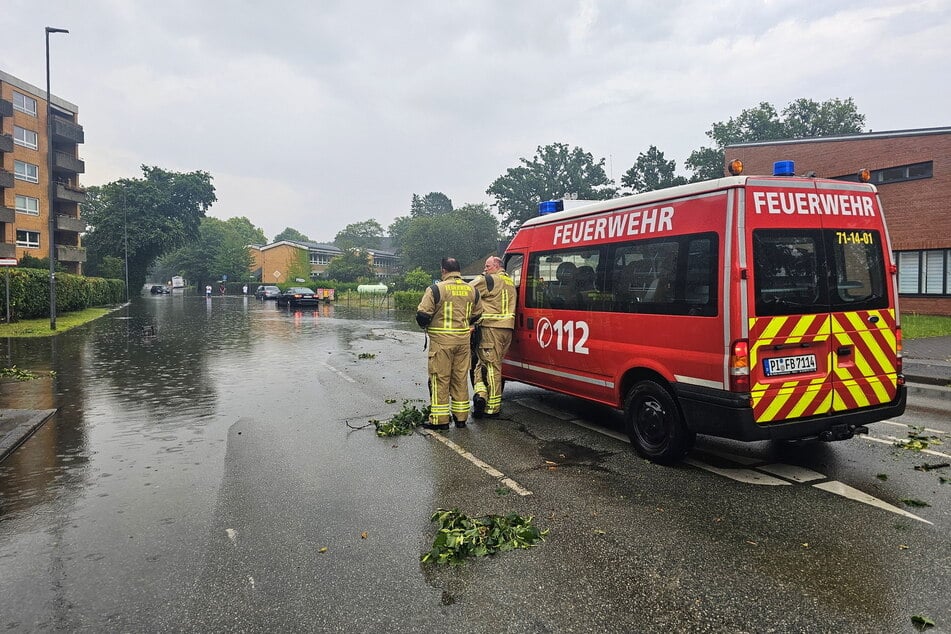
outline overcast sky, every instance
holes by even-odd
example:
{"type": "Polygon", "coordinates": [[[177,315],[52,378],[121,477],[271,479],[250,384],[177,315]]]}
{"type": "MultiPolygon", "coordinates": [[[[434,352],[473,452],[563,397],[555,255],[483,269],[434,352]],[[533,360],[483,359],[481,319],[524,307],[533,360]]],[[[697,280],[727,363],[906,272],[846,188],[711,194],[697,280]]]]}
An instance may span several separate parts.
{"type": "Polygon", "coordinates": [[[96,185],[140,174],[141,163],[177,171],[205,170],[213,175],[218,200],[209,213],[220,218],[246,216],[270,238],[289,225],[316,240],[329,241],[347,224],[374,218],[386,228],[395,217],[408,214],[411,195],[440,191],[458,205],[494,201],[484,192],[494,180],[542,145],[561,142],[606,159],[607,172],[617,182],[639,154],[654,144],[681,168],[691,151],[709,143],[707,129],[765,100],[780,109],[795,99],[854,98],[870,129],[879,131],[951,125],[951,3],[946,0],[666,1],[533,0],[305,1],[140,0],[4,0],[0,18],[0,70],[45,89],[45,25],[71,31],[51,36],[52,93],[77,105],[85,132],[83,184],[96,185]]]}

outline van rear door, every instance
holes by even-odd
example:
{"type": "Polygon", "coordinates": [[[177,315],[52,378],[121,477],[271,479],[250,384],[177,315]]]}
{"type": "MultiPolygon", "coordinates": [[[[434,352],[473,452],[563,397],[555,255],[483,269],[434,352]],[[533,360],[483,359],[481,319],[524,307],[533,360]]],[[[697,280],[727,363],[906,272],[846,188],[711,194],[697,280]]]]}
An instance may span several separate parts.
{"type": "Polygon", "coordinates": [[[751,179],[747,184],[746,242],[752,257],[752,282],[749,286],[750,379],[754,418],[760,424],[815,416],[891,401],[896,393],[895,314],[889,307],[888,279],[884,270],[886,238],[875,191],[869,185],[797,179],[751,179]]]}

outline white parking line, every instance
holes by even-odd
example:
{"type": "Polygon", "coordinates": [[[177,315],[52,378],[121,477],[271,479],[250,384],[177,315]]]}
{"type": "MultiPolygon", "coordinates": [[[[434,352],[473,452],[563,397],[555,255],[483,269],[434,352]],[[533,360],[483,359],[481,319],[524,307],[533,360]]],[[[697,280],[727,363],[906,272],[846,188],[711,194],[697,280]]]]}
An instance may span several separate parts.
{"type": "Polygon", "coordinates": [[[825,480],[828,476],[803,467],[781,463],[776,463],[756,467],[759,469],[780,477],[799,483],[804,483],[816,480],[825,480]]]}
{"type": "Polygon", "coordinates": [[[684,459],[684,462],[693,466],[742,483],[759,485],[774,486],[790,486],[791,483],[751,469],[739,468],[730,468],[716,467],[696,459],[688,457],[684,459]]]}
{"type": "Polygon", "coordinates": [[[322,365],[337,375],[341,378],[351,383],[355,383],[356,381],[342,372],[331,366],[326,362],[322,362],[322,365]]]}
{"type": "Polygon", "coordinates": [[[812,485],[816,488],[823,490],[891,512],[901,515],[932,525],[933,523],[894,506],[890,505],[885,502],[863,492],[837,481],[831,481],[812,485]]]}
{"type": "MultiPolygon", "coordinates": [[[[903,439],[887,436],[884,439],[869,435],[862,435],[861,437],[871,441],[889,445],[897,448],[895,442],[904,442],[903,439]]],[[[915,452],[919,453],[931,455],[939,457],[951,459],[951,455],[928,449],[922,449],[915,452]]]]}
{"type": "MultiPolygon", "coordinates": [[[[878,425],[879,424],[885,424],[902,427],[908,429],[909,429],[915,426],[897,422],[890,420],[879,421],[878,425]]],[[[946,431],[928,428],[920,428],[924,431],[934,434],[946,434],[949,432],[946,431]]]]}
{"type": "Polygon", "coordinates": [[[439,433],[434,431],[423,429],[421,432],[428,435],[442,443],[484,471],[491,476],[498,479],[504,485],[519,495],[524,496],[532,495],[531,491],[526,489],[500,471],[478,458],[469,452],[439,433]]]}

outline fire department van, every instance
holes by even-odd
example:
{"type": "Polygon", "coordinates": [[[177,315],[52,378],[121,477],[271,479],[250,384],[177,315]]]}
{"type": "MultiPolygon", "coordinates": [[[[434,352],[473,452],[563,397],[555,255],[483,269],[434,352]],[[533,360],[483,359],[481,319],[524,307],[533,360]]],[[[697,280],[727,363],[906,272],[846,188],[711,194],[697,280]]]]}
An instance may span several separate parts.
{"type": "Polygon", "coordinates": [[[905,408],[895,264],[876,188],[868,183],[795,177],[791,161],[778,162],[775,176],[746,176],[738,160],[730,167],[735,176],[594,203],[558,212],[556,200],[540,204],[541,215],[523,224],[506,251],[505,263],[518,291],[517,321],[512,345],[503,364],[504,377],[623,409],[627,433],[639,454],[661,463],[677,462],[690,449],[697,433],[742,440],[799,439],[841,440],[866,431],[866,424],[901,415],[905,408]]]}

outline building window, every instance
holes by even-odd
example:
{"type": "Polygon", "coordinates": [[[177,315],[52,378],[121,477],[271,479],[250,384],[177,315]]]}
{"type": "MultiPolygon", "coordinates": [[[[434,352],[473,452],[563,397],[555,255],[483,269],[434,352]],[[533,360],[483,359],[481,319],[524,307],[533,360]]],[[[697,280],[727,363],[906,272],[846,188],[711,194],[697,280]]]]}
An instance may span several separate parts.
{"type": "MultiPolygon", "coordinates": [[[[929,178],[933,178],[933,161],[917,163],[874,170],[870,172],[870,181],[872,184],[881,185],[929,178]]],[[[858,174],[840,175],[832,179],[854,182],[859,182],[858,174]]]]}
{"type": "Polygon", "coordinates": [[[16,242],[17,246],[28,248],[40,248],[40,233],[35,231],[17,230],[16,233],[16,242]]]}
{"type": "Polygon", "coordinates": [[[38,216],[39,214],[39,199],[19,194],[15,196],[15,206],[16,212],[29,215],[38,216]]]}
{"type": "Polygon", "coordinates": [[[27,129],[18,126],[14,126],[14,144],[29,148],[34,150],[38,148],[38,137],[37,133],[27,129]]]}
{"type": "Polygon", "coordinates": [[[15,173],[15,178],[21,180],[33,183],[38,183],[38,166],[33,164],[17,160],[14,161],[15,173]]]}
{"type": "Polygon", "coordinates": [[[32,98],[14,91],[13,94],[13,109],[35,116],[37,115],[37,104],[36,100],[32,98]]]}
{"type": "Polygon", "coordinates": [[[905,251],[897,253],[899,269],[898,274],[900,294],[923,295],[933,296],[951,294],[951,249],[947,250],[905,251]]]}
{"type": "Polygon", "coordinates": [[[331,259],[331,256],[324,254],[310,253],[310,265],[328,265],[331,259]]]}

